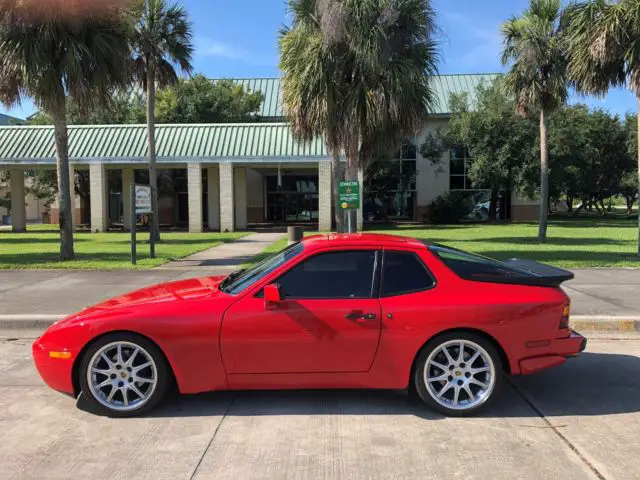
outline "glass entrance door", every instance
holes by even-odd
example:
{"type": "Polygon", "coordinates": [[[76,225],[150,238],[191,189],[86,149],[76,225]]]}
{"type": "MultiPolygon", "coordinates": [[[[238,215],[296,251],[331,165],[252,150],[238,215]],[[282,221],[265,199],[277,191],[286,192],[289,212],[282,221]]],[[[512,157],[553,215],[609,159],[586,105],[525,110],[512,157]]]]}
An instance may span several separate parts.
{"type": "Polygon", "coordinates": [[[283,176],[280,187],[276,176],[267,176],[267,221],[285,223],[317,222],[319,215],[319,204],[317,189],[317,176],[283,176]]]}

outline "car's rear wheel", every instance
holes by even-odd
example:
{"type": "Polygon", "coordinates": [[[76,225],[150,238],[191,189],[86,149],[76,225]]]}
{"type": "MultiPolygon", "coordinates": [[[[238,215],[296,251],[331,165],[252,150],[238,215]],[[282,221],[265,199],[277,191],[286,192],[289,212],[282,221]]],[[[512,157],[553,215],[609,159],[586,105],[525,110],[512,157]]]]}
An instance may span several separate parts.
{"type": "Polygon", "coordinates": [[[449,416],[459,416],[470,415],[488,406],[498,394],[503,380],[503,371],[500,356],[491,342],[479,335],[465,332],[451,332],[434,338],[422,349],[417,358],[413,381],[416,390],[421,399],[429,406],[449,416]]]}
{"type": "Polygon", "coordinates": [[[165,395],[169,381],[170,372],[163,355],[153,343],[138,335],[126,333],[117,333],[103,336],[89,348],[83,357],[79,373],[79,381],[85,399],[96,412],[115,417],[128,417],[142,414],[153,408],[165,395]]]}

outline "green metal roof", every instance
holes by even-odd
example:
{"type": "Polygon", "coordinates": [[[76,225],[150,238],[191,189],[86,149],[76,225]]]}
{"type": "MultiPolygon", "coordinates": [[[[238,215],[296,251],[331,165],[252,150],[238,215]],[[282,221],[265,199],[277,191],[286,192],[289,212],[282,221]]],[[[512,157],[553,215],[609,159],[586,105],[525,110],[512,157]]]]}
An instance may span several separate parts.
{"type": "MultiPolygon", "coordinates": [[[[319,139],[308,144],[299,144],[293,138],[289,124],[284,123],[245,123],[247,124],[156,125],[157,161],[167,163],[178,161],[223,161],[240,160],[248,162],[274,161],[285,160],[289,162],[294,161],[316,160],[329,157],[323,141],[319,139]]],[[[69,126],[69,155],[72,162],[84,163],[97,159],[109,162],[146,162],[146,125],[92,125],[92,126],[69,126]]],[[[16,127],[0,127],[0,164],[34,163],[39,164],[55,163],[55,150],[53,126],[16,127]]]]}
{"type": "MultiPolygon", "coordinates": [[[[439,75],[432,77],[432,85],[435,92],[436,100],[432,114],[437,115],[445,115],[450,114],[450,94],[466,92],[470,95],[472,104],[475,97],[476,87],[482,83],[491,83],[499,74],[492,74],[451,74],[439,75]]],[[[264,100],[258,113],[262,116],[270,119],[277,118],[284,118],[282,103],[281,83],[280,78],[231,78],[233,82],[243,85],[249,92],[261,91],[264,96],[264,100]]]]}

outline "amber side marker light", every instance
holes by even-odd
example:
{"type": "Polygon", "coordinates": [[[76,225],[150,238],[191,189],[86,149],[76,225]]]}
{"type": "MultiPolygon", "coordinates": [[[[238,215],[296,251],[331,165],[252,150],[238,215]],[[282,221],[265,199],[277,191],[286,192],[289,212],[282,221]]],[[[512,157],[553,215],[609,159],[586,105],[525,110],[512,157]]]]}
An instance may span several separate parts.
{"type": "Polygon", "coordinates": [[[68,359],[72,356],[71,352],[64,352],[66,351],[60,352],[55,351],[51,351],[49,352],[49,356],[50,358],[63,359],[68,359]]]}
{"type": "Polygon", "coordinates": [[[570,306],[571,305],[565,305],[562,311],[562,315],[559,328],[562,329],[567,329],[569,328],[570,306]]]}

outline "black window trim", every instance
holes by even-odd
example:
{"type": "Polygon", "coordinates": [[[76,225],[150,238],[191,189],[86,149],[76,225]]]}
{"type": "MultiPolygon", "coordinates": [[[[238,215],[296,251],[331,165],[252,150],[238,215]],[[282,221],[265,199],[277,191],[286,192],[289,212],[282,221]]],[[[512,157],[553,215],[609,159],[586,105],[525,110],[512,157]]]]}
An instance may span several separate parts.
{"type": "Polygon", "coordinates": [[[307,298],[282,296],[283,300],[305,301],[320,300],[369,300],[378,298],[379,290],[381,284],[382,256],[382,249],[379,247],[374,247],[368,248],[364,246],[363,247],[343,249],[344,248],[332,248],[315,252],[301,259],[287,270],[282,272],[275,278],[260,288],[254,297],[259,298],[263,298],[263,291],[265,286],[271,284],[279,284],[278,280],[296,267],[313,258],[324,254],[352,252],[375,252],[373,275],[371,289],[369,297],[319,297],[307,298]]]}
{"type": "Polygon", "coordinates": [[[382,265],[379,284],[378,287],[378,298],[391,298],[418,293],[429,291],[437,287],[438,283],[437,279],[417,252],[412,250],[408,250],[393,248],[384,248],[382,254],[382,265]],[[408,253],[413,255],[432,280],[432,284],[430,287],[412,290],[397,294],[391,295],[382,295],[382,287],[384,279],[384,267],[385,257],[387,252],[402,253],[408,253]]]}

